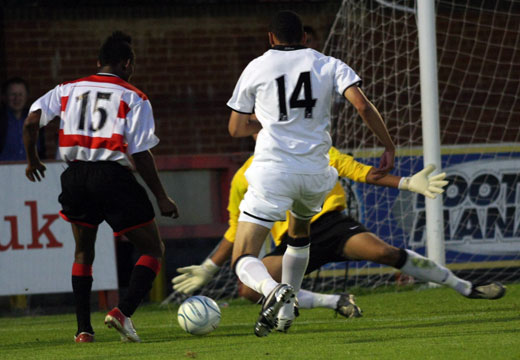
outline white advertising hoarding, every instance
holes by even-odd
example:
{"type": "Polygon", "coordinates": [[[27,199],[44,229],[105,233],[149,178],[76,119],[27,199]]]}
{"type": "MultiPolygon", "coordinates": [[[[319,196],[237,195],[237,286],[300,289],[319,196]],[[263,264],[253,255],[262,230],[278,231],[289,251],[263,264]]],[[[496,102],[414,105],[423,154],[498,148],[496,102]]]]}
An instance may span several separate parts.
{"type": "MultiPolygon", "coordinates": [[[[31,183],[25,176],[25,164],[0,165],[0,182],[1,186],[0,207],[0,295],[32,294],[72,292],[71,273],[75,246],[70,224],[59,216],[60,205],[57,200],[60,193],[60,176],[66,167],[64,163],[46,163],[47,170],[43,182],[31,183]]],[[[99,227],[95,250],[96,255],[93,267],[93,290],[106,290],[118,288],[113,231],[104,223],[99,227]]]]}

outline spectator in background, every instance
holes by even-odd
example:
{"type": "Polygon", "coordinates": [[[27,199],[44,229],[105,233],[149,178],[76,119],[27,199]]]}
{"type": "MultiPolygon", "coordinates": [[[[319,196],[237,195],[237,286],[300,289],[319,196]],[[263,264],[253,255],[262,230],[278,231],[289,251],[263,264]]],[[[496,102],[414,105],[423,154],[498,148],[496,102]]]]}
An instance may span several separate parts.
{"type": "Polygon", "coordinates": [[[318,51],[322,51],[319,37],[316,31],[312,26],[306,25],[303,27],[305,34],[306,32],[306,37],[305,46],[313,49],[318,51]]]}
{"type": "MultiPolygon", "coordinates": [[[[29,89],[26,81],[19,77],[14,77],[7,80],[2,87],[2,105],[0,111],[0,161],[24,161],[26,157],[22,136],[23,123],[28,114],[27,102],[29,89]]],[[[42,132],[39,133],[38,151],[40,158],[45,158],[45,146],[44,137],[42,132]]]]}
{"type": "MultiPolygon", "coordinates": [[[[22,136],[22,131],[24,120],[28,113],[27,101],[28,99],[28,85],[24,79],[18,77],[14,77],[7,80],[2,87],[2,103],[0,107],[0,161],[12,161],[25,160],[25,151],[22,136]]],[[[10,297],[10,303],[11,309],[17,312],[21,312],[27,309],[27,296],[23,295],[15,295],[10,297]]],[[[38,144],[38,149],[40,156],[44,155],[43,137],[41,132],[41,140],[38,144]]]]}

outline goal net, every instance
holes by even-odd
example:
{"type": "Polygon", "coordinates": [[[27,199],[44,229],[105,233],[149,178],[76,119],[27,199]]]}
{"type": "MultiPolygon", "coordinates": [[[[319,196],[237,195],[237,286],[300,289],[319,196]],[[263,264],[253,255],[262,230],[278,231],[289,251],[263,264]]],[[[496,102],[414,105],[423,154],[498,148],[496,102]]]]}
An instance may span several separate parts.
{"type": "MultiPolygon", "coordinates": [[[[520,272],[520,107],[519,93],[520,59],[520,1],[479,1],[436,1],[436,12],[442,170],[447,172],[449,184],[443,198],[444,227],[447,266],[460,276],[474,281],[495,279],[507,282],[517,279],[520,272]]],[[[343,0],[325,44],[324,53],[343,60],[363,78],[362,89],[381,113],[398,148],[394,175],[407,176],[423,168],[418,33],[415,1],[343,0]]],[[[349,199],[347,211],[385,241],[397,247],[406,247],[425,255],[425,197],[406,192],[356,183],[343,179],[343,183],[349,199]]],[[[341,291],[347,287],[358,286],[374,287],[409,281],[392,268],[367,262],[332,263],[305,278],[303,287],[319,291],[341,291]]],[[[354,155],[359,161],[377,166],[382,149],[351,105],[339,97],[333,104],[332,134],[335,147],[354,155]]],[[[215,298],[237,295],[236,278],[226,266],[215,279],[203,289],[202,293],[215,298]]]]}
{"type": "MultiPolygon", "coordinates": [[[[520,50],[518,32],[520,28],[520,2],[503,0],[490,2],[458,1],[436,1],[437,43],[442,170],[447,172],[449,184],[443,198],[444,229],[447,266],[463,277],[474,281],[493,279],[507,282],[518,278],[520,270],[520,185],[520,108],[518,76],[520,71],[520,50]]],[[[398,148],[398,156],[393,174],[407,176],[423,168],[418,33],[415,1],[370,1],[344,0],[326,42],[325,53],[341,59],[351,66],[363,79],[362,88],[383,116],[398,148]]],[[[382,239],[397,247],[407,247],[425,255],[425,205],[423,196],[344,181],[350,197],[349,211],[382,239]]],[[[382,149],[350,104],[339,99],[334,105],[333,138],[336,147],[352,153],[361,162],[377,165],[382,149]]],[[[348,262],[347,280],[349,285],[378,286],[401,279],[394,269],[365,262],[348,262]]],[[[345,274],[345,264],[331,264],[322,270],[324,287],[331,276],[335,285],[345,274]]]]}

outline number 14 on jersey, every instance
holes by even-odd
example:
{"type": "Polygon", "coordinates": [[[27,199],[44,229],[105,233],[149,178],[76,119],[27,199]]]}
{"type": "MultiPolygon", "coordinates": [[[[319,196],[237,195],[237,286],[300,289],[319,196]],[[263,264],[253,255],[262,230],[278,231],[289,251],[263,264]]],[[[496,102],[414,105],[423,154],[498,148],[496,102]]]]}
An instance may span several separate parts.
{"type": "MultiPolygon", "coordinates": [[[[316,99],[312,99],[312,93],[310,72],[302,72],[299,76],[297,83],[290,97],[289,102],[290,108],[305,108],[305,118],[312,118],[312,110],[316,103],[316,99]],[[302,91],[303,87],[303,99],[298,98],[302,91]]],[[[280,112],[279,117],[279,121],[288,121],[288,115],[286,101],[285,76],[284,74],[276,79],[278,88],[279,110],[280,112]]]]}

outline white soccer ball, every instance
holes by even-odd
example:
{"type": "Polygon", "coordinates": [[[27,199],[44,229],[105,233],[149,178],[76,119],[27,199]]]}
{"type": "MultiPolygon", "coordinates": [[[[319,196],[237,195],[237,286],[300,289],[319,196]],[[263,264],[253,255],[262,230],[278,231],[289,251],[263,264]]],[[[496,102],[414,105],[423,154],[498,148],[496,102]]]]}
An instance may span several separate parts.
{"type": "Polygon", "coordinates": [[[182,329],[191,334],[196,335],[204,335],[209,333],[216,329],[220,322],[221,316],[221,312],[217,303],[212,299],[205,296],[199,295],[197,296],[193,296],[185,300],[178,309],[178,321],[182,329]]]}

